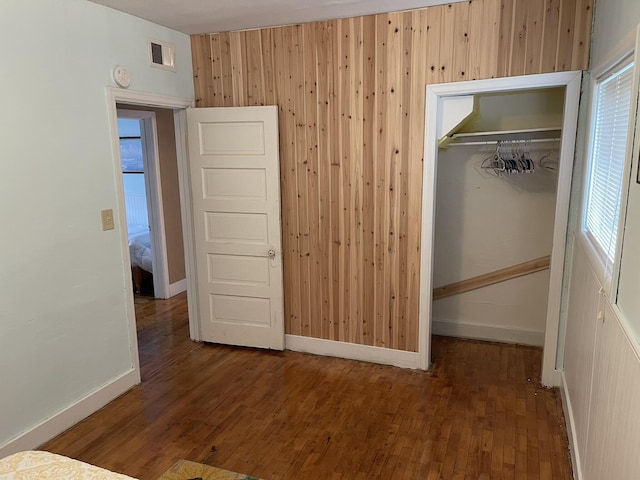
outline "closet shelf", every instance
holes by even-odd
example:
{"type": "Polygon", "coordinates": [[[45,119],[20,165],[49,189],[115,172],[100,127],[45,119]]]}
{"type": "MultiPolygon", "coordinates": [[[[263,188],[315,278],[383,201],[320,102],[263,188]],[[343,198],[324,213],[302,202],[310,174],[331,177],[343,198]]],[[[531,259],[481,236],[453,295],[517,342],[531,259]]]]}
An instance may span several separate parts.
{"type": "Polygon", "coordinates": [[[533,128],[531,129],[505,130],[495,131],[469,132],[454,133],[448,146],[459,145],[476,145],[495,144],[501,140],[526,140],[532,143],[537,143],[555,141],[559,141],[561,136],[561,128],[533,128]]]}

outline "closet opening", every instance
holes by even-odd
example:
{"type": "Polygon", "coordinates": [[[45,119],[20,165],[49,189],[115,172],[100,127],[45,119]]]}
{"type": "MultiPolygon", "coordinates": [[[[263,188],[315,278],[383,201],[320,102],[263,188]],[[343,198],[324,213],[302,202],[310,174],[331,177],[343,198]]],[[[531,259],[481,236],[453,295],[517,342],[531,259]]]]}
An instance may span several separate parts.
{"type": "Polygon", "coordinates": [[[420,360],[423,367],[429,366],[431,334],[540,346],[544,349],[542,382],[546,385],[559,385],[559,372],[556,367],[565,245],[581,73],[571,72],[431,86],[427,87],[427,109],[423,182],[422,243],[420,321],[420,360]]]}

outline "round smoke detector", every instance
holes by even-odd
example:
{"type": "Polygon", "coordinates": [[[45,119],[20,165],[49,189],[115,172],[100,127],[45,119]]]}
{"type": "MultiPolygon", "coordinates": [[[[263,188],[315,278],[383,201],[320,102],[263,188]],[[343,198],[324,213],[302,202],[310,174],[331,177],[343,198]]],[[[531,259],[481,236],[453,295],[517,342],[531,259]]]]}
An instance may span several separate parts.
{"type": "Polygon", "coordinates": [[[115,83],[120,87],[124,88],[128,88],[130,84],[131,79],[128,70],[124,66],[118,65],[114,67],[112,72],[112,76],[115,83]]]}

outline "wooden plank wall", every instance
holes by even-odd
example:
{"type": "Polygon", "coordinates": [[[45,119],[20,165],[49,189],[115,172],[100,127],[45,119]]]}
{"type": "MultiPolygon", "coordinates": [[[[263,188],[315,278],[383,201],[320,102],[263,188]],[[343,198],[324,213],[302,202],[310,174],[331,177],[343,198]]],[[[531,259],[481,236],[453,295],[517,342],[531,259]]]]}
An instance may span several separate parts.
{"type": "Polygon", "coordinates": [[[411,351],[417,351],[422,170],[425,88],[427,84],[587,68],[593,0],[475,0],[416,10],[274,28],[191,36],[197,107],[279,105],[286,331],[290,334],[411,351]]]}

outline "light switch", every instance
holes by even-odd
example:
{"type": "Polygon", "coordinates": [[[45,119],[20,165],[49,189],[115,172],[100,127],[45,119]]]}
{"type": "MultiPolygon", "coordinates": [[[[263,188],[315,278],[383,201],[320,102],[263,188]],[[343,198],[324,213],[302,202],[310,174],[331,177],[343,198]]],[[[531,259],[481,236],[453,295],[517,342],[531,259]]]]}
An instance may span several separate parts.
{"type": "Polygon", "coordinates": [[[110,209],[101,210],[102,227],[103,231],[109,230],[113,230],[115,227],[114,228],[113,210],[111,209],[110,209]]]}

